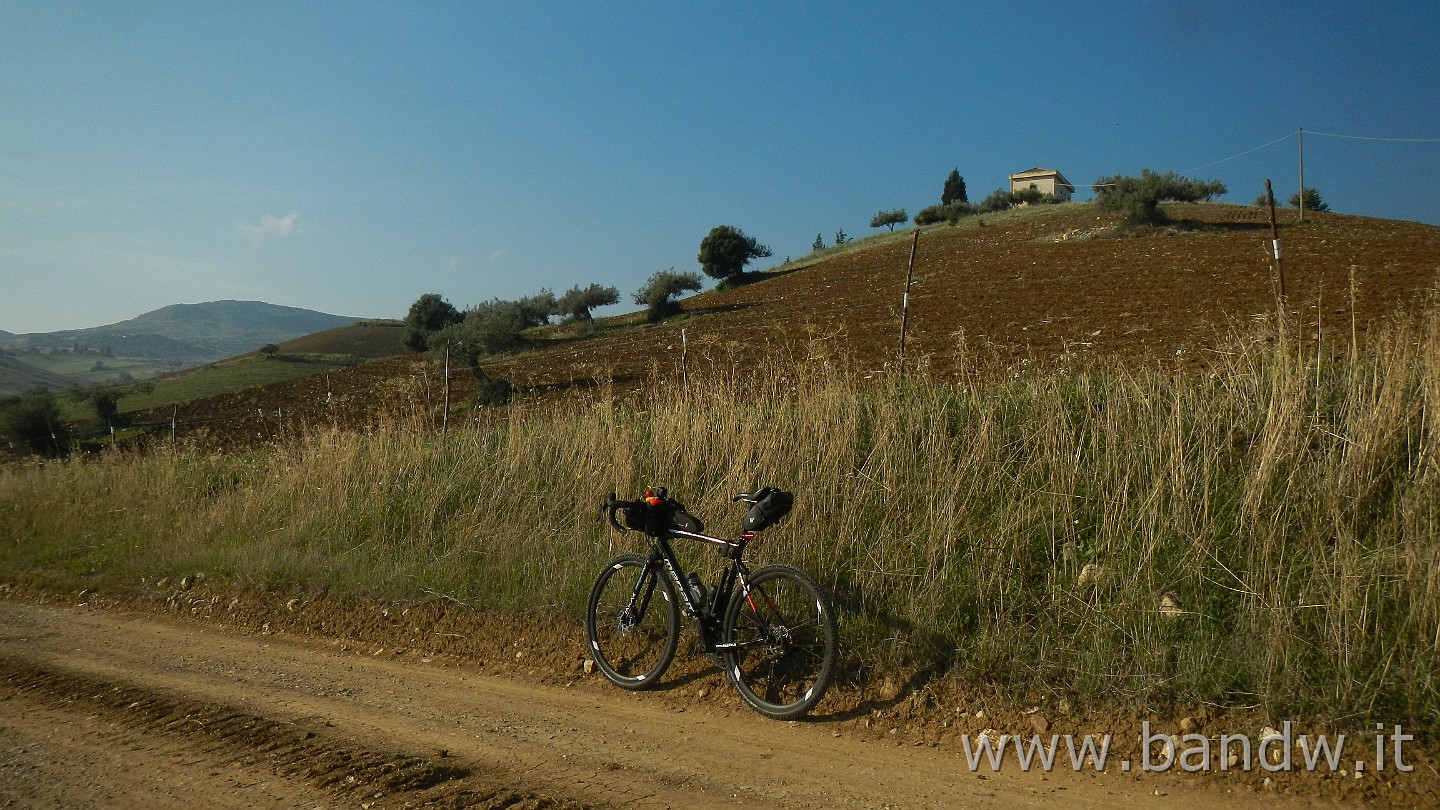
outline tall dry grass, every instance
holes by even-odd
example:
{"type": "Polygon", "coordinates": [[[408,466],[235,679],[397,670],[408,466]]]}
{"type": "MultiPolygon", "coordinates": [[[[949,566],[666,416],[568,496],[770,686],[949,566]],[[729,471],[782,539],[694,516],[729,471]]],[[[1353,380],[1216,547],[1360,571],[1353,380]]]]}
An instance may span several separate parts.
{"type": "MultiPolygon", "coordinates": [[[[796,363],[758,375],[712,371],[682,387],[672,377],[641,402],[622,401],[603,388],[588,402],[513,410],[437,434],[432,419],[401,402],[380,427],[365,434],[318,427],[271,451],[221,456],[186,450],[8,469],[0,474],[0,572],[120,578],[201,570],[231,580],[367,596],[448,599],[483,611],[549,611],[576,618],[601,561],[642,541],[609,533],[597,511],[604,494],[664,484],[721,533],[739,522],[728,495],[759,484],[784,486],[799,495],[792,517],[755,544],[757,562],[787,560],[816,574],[837,596],[852,667],[928,666],[1001,687],[1146,704],[1169,699],[1254,705],[1352,723],[1374,718],[1431,728],[1440,718],[1436,673],[1440,644],[1440,496],[1435,443],[1440,434],[1440,318],[1393,329],[1355,359],[1339,360],[1300,346],[1285,333],[1244,343],[1210,376],[1128,368],[877,384],[860,382],[824,362],[796,363]]],[[[704,570],[717,570],[714,556],[695,549],[688,557],[704,570]]]]}

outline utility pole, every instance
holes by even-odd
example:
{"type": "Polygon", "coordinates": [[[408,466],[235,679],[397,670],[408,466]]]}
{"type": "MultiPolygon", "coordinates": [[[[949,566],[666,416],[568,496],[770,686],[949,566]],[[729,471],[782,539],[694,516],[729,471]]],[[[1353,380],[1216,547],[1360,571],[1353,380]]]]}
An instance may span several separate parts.
{"type": "Polygon", "coordinates": [[[906,350],[906,337],[908,321],[908,307],[909,295],[913,280],[913,270],[919,237],[922,232],[917,228],[914,234],[907,269],[907,278],[902,299],[902,314],[899,345],[899,379],[903,381],[905,372],[906,350]]]}

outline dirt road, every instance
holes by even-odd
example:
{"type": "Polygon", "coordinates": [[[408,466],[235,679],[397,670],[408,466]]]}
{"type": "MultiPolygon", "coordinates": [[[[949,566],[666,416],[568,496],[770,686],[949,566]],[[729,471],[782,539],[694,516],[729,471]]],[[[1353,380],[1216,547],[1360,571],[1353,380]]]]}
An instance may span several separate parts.
{"type": "Polygon", "coordinates": [[[388,655],[335,640],[276,637],[207,624],[73,606],[0,599],[0,807],[547,807],[551,806],[730,807],[1110,807],[1309,806],[1298,799],[1221,781],[1169,775],[1082,772],[1022,773],[1012,762],[1001,773],[969,771],[957,745],[864,728],[852,720],[821,717],[802,723],[770,722],[745,710],[715,675],[681,676],[668,692],[628,695],[593,677],[553,683],[519,673],[493,674],[474,662],[388,655]],[[676,700],[680,692],[710,694],[708,701],[676,700]]]}

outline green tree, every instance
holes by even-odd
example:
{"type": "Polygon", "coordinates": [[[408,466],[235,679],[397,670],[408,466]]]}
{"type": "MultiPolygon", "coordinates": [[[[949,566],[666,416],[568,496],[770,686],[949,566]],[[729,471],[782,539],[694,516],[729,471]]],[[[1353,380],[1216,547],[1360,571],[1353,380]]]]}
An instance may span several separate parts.
{"type": "Polygon", "coordinates": [[[8,442],[17,443],[38,454],[52,456],[62,456],[68,447],[68,431],[61,417],[59,407],[54,395],[43,389],[37,389],[11,400],[0,408],[0,435],[8,442]]]}
{"type": "Polygon", "coordinates": [[[941,205],[948,206],[954,203],[968,203],[967,191],[965,182],[958,172],[958,167],[950,173],[945,181],[942,192],[941,205]]]}
{"type": "Polygon", "coordinates": [[[1145,168],[1139,177],[1119,175],[1099,178],[1095,184],[1097,206],[1102,210],[1124,212],[1128,224],[1161,224],[1169,220],[1159,206],[1161,201],[1196,202],[1227,193],[1226,185],[1218,181],[1199,181],[1183,177],[1172,171],[1161,174],[1145,168]]]}
{"type": "Polygon", "coordinates": [[[450,325],[459,323],[464,317],[456,308],[438,294],[428,293],[423,295],[412,304],[404,320],[404,334],[402,340],[403,345],[413,351],[425,351],[428,347],[430,335],[450,325]]]}
{"type": "MultiPolygon", "coordinates": [[[[1330,212],[1330,207],[1323,200],[1317,190],[1313,188],[1305,188],[1303,202],[1306,211],[1323,212],[1330,212]]],[[[1289,205],[1293,208],[1299,208],[1302,200],[1300,192],[1289,197],[1289,205]]]]}
{"type": "MultiPolygon", "coordinates": [[[[476,392],[473,404],[477,406],[491,406],[504,404],[511,397],[511,384],[503,379],[490,376],[481,365],[488,358],[512,349],[497,350],[494,342],[505,330],[497,325],[501,319],[493,310],[487,310],[488,314],[480,316],[472,322],[469,314],[462,322],[444,327],[431,335],[429,343],[432,356],[451,365],[463,365],[471,371],[476,383],[476,392]]],[[[510,344],[501,338],[500,344],[510,344]]]]}
{"type": "Polygon", "coordinates": [[[656,323],[680,311],[680,307],[674,298],[684,292],[701,290],[701,279],[696,273],[677,273],[673,267],[668,270],[658,271],[651,275],[642,288],[634,293],[634,301],[647,307],[647,322],[656,323]]]}
{"type": "Polygon", "coordinates": [[[875,228],[886,226],[893,232],[895,225],[907,222],[909,218],[907,212],[903,209],[888,211],[879,211],[872,219],[870,223],[870,227],[875,228]]]}
{"type": "Polygon", "coordinates": [[[71,397],[81,402],[88,403],[93,409],[97,419],[105,428],[113,428],[126,424],[119,411],[119,402],[123,394],[118,389],[96,385],[88,388],[72,392],[71,397]]]}
{"type": "Polygon", "coordinates": [[[812,246],[812,252],[817,252],[826,248],[822,234],[818,233],[812,246]]]}
{"type": "Polygon", "coordinates": [[[527,328],[547,324],[549,319],[556,309],[557,302],[553,293],[547,289],[542,288],[539,292],[533,295],[524,297],[515,302],[521,309],[522,317],[528,324],[527,328]]]}
{"type": "Polygon", "coordinates": [[[453,355],[458,346],[480,358],[511,353],[521,350],[528,344],[523,335],[526,330],[545,323],[553,306],[553,300],[543,311],[540,305],[546,303],[543,290],[540,295],[514,300],[495,299],[477,305],[466,311],[460,321],[435,332],[429,338],[430,350],[439,357],[448,345],[453,355]]]}
{"type": "Polygon", "coordinates": [[[705,274],[720,280],[730,279],[743,273],[745,265],[752,259],[772,256],[771,248],[758,243],[755,238],[747,236],[740,229],[725,225],[714,227],[701,242],[698,260],[705,274]]]}
{"type": "Polygon", "coordinates": [[[543,288],[539,293],[516,300],[493,299],[468,309],[459,321],[435,331],[428,338],[429,351],[437,360],[447,358],[451,362],[468,366],[476,380],[476,393],[474,404],[478,406],[499,405],[509,400],[512,389],[508,381],[491,376],[482,368],[484,362],[495,357],[520,351],[529,345],[524,335],[526,330],[547,323],[557,304],[554,294],[543,288]]]}
{"type": "Polygon", "coordinates": [[[835,246],[841,245],[849,241],[849,237],[842,228],[837,230],[834,239],[835,246]]]}
{"type": "Polygon", "coordinates": [[[562,295],[555,304],[554,313],[571,321],[592,322],[591,309],[616,304],[620,301],[618,290],[614,287],[608,287],[593,283],[583,289],[577,285],[562,295]]]}

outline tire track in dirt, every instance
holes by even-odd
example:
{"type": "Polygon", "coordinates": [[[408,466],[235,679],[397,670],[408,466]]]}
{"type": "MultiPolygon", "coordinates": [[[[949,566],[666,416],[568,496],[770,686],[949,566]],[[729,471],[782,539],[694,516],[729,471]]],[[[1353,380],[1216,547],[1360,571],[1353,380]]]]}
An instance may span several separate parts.
{"type": "MultiPolygon", "coordinates": [[[[37,717],[53,728],[72,728],[78,723],[124,730],[111,734],[110,743],[136,750],[150,746],[181,762],[183,769],[220,777],[221,771],[234,766],[263,782],[267,774],[289,783],[266,797],[282,802],[322,796],[365,808],[378,807],[380,799],[404,800],[404,807],[577,807],[581,806],[511,789],[500,776],[480,773],[456,760],[441,762],[413,755],[365,750],[326,735],[324,729],[310,724],[273,720],[228,706],[168,694],[86,674],[36,666],[10,657],[0,657],[0,681],[5,691],[3,699],[23,707],[20,716],[31,721],[11,732],[35,745],[44,735],[35,723],[37,717]]],[[[146,793],[145,804],[169,805],[168,798],[177,799],[176,806],[190,806],[198,795],[215,807],[210,789],[192,784],[175,795],[143,779],[121,779],[129,769],[123,758],[104,769],[106,778],[122,784],[83,786],[58,799],[60,804],[119,801],[123,805],[146,793]]],[[[230,778],[238,802],[220,801],[221,806],[252,806],[255,798],[230,778]]],[[[85,762],[88,753],[66,739],[60,743],[67,760],[85,762]]],[[[28,768],[71,782],[74,768],[48,768],[43,764],[28,768]]],[[[0,796],[15,789],[0,775],[0,796]]],[[[7,718],[0,727],[15,725],[7,718]]]]}
{"type": "Polygon", "coordinates": [[[710,807],[942,807],[971,805],[1113,807],[1152,806],[1159,790],[1167,807],[1181,810],[1215,804],[1285,807],[1293,798],[1175,777],[1138,777],[1107,773],[970,773],[954,749],[860,730],[845,722],[776,723],[743,710],[713,674],[682,678],[658,693],[621,693],[592,678],[550,686],[522,676],[478,673],[472,664],[386,657],[334,640],[290,639],[80,607],[61,607],[0,600],[0,744],[24,748],[28,771],[54,801],[47,803],[0,780],[0,790],[23,806],[126,805],[179,806],[183,795],[207,806],[255,806],[259,781],[280,806],[339,805],[353,807],[573,806],[710,807]],[[110,791],[124,801],[68,801],[50,781],[66,773],[63,766],[37,761],[46,749],[61,753],[83,725],[108,728],[78,762],[90,782],[140,756],[166,786],[184,782],[179,793],[150,783],[124,783],[110,791]],[[42,723],[23,723],[35,706],[59,720],[48,732],[42,723]],[[711,690],[713,700],[676,700],[700,690],[711,690]]]}

